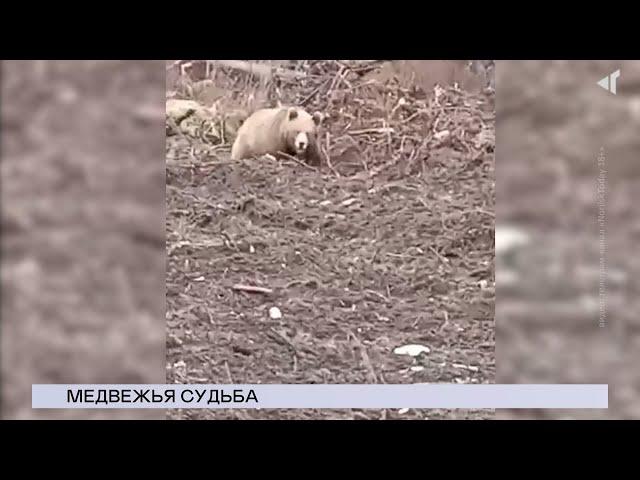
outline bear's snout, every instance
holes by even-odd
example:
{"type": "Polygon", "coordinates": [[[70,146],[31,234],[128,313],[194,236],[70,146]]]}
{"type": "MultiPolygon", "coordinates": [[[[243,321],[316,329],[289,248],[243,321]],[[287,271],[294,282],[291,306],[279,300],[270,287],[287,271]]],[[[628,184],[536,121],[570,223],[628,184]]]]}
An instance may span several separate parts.
{"type": "Polygon", "coordinates": [[[295,137],[294,144],[296,151],[300,152],[304,152],[307,149],[309,142],[307,134],[303,132],[301,132],[295,137]]]}

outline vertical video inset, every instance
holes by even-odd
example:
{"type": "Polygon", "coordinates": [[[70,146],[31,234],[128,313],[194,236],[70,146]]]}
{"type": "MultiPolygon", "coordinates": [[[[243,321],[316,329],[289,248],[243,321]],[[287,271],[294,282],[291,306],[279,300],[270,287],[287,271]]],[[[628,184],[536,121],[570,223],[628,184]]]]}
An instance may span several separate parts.
{"type": "MultiPolygon", "coordinates": [[[[252,61],[167,61],[166,199],[167,217],[167,382],[224,384],[399,383],[494,383],[494,313],[495,129],[493,61],[396,61],[346,60],[252,61]]],[[[492,410],[199,410],[170,410],[170,418],[374,419],[493,418],[492,410]]]]}

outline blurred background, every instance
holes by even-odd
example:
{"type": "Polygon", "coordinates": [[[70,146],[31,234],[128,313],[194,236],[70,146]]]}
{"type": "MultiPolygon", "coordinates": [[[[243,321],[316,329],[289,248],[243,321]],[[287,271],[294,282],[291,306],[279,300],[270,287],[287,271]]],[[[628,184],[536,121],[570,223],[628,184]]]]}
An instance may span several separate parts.
{"type": "Polygon", "coordinates": [[[31,384],[36,383],[164,383],[165,293],[164,218],[165,173],[164,162],[164,61],[3,61],[2,65],[1,114],[2,293],[1,312],[1,417],[5,419],[60,418],[164,418],[161,410],[31,410],[31,384]]]}
{"type": "Polygon", "coordinates": [[[640,418],[640,326],[638,298],[640,264],[632,253],[640,233],[640,222],[636,206],[640,199],[640,62],[590,61],[498,61],[496,65],[497,126],[496,175],[497,182],[496,251],[496,343],[497,383],[609,383],[609,410],[580,411],[500,411],[497,418],[640,418]],[[596,82],[620,68],[616,96],[598,86],[596,82]]]}

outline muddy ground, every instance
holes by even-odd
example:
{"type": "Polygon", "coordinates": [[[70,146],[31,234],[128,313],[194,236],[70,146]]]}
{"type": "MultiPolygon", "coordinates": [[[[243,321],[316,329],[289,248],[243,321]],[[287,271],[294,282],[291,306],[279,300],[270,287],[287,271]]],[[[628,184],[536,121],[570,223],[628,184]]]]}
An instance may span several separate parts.
{"type": "MultiPolygon", "coordinates": [[[[229,161],[230,144],[215,145],[182,134],[167,137],[166,233],[167,237],[167,381],[179,383],[346,383],[493,382],[495,372],[494,299],[494,208],[495,204],[493,92],[461,91],[448,84],[441,92],[429,84],[429,63],[416,66],[423,76],[395,74],[383,79],[351,74],[336,62],[315,62],[301,66],[308,79],[281,86],[275,92],[286,104],[313,97],[305,106],[328,113],[321,140],[329,161],[315,169],[293,161],[264,158],[234,162],[229,161]],[[414,359],[393,354],[394,347],[415,343],[427,346],[431,352],[414,359]],[[233,289],[237,284],[264,287],[271,293],[253,293],[233,289]],[[279,307],[283,318],[271,318],[270,307],[279,307]]],[[[353,419],[362,418],[383,419],[492,418],[493,411],[411,410],[407,412],[368,410],[179,410],[167,412],[171,419],[353,419]]]]}

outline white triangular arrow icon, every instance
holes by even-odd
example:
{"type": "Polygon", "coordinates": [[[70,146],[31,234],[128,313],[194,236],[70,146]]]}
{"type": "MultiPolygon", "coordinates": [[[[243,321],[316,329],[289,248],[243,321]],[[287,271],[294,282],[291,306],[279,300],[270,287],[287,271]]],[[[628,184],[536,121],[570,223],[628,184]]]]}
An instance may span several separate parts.
{"type": "Polygon", "coordinates": [[[609,91],[609,76],[606,76],[596,83],[604,89],[608,91],[609,91]]]}

